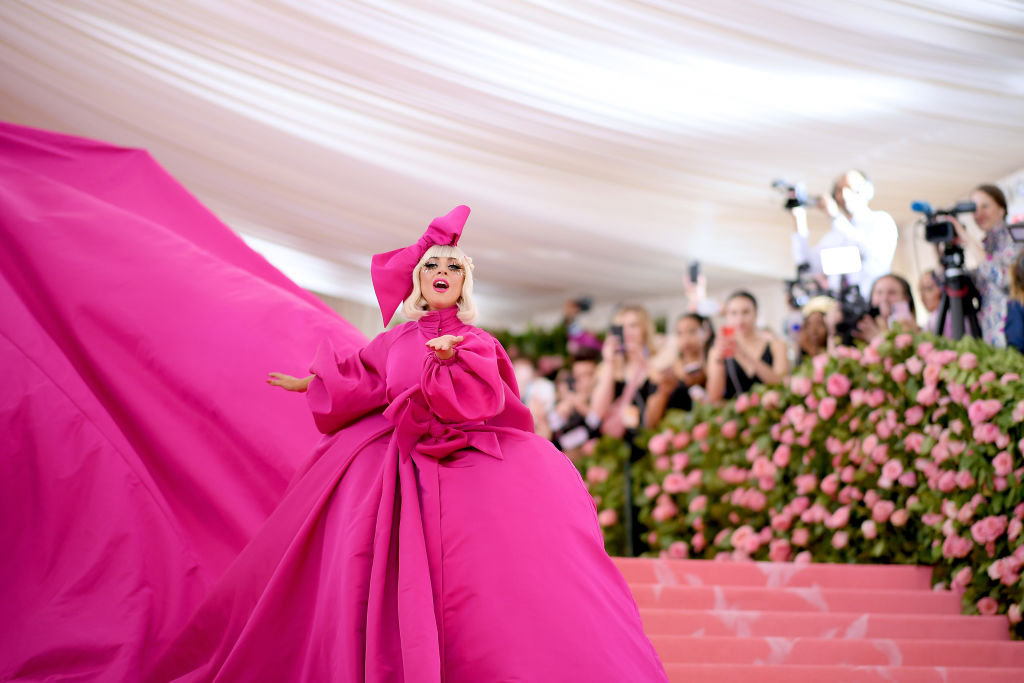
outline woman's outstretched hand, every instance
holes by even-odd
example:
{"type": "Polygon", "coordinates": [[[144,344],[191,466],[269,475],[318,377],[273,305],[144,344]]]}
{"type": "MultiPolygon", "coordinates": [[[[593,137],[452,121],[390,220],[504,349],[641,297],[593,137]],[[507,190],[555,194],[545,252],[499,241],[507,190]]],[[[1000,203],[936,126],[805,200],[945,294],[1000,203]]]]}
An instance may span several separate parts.
{"type": "Polygon", "coordinates": [[[443,335],[426,341],[426,346],[432,349],[440,360],[445,360],[451,358],[454,353],[453,349],[456,344],[464,340],[464,336],[448,335],[443,335]]]}
{"type": "Polygon", "coordinates": [[[311,375],[304,378],[298,378],[279,372],[270,372],[267,381],[268,384],[281,387],[289,391],[301,392],[305,392],[315,375],[311,375]]]}

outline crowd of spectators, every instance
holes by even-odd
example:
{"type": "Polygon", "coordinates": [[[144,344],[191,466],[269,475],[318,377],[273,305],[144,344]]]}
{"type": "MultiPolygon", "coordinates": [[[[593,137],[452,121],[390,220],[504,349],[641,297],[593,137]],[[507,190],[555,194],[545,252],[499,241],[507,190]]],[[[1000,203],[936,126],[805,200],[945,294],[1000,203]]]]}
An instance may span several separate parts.
{"type": "MultiPolygon", "coordinates": [[[[845,341],[836,331],[843,323],[843,304],[835,298],[817,295],[800,308],[801,319],[790,339],[758,324],[758,301],[747,291],[734,292],[709,316],[702,275],[699,283],[686,281],[690,311],[668,323],[664,334],[656,334],[652,317],[643,305],[620,305],[603,335],[585,330],[579,323],[580,313],[590,305],[585,299],[566,302],[565,320],[569,361],[542,369],[526,358],[515,359],[523,399],[533,412],[537,430],[569,454],[597,436],[610,435],[630,441],[642,427],[655,428],[669,410],[688,410],[697,402],[719,402],[739,396],[756,384],[778,384],[805,359],[829,352],[845,341]]],[[[972,194],[975,222],[985,236],[979,243],[956,220],[957,243],[976,252],[981,266],[970,274],[980,295],[976,305],[984,341],[997,346],[1010,345],[1024,352],[1024,258],[1006,229],[1007,202],[999,187],[981,184],[972,194]]],[[[846,343],[865,343],[897,326],[904,331],[918,331],[917,306],[909,280],[889,271],[866,283],[855,284],[867,292],[867,311],[853,321],[846,343]]],[[[923,329],[937,330],[945,286],[942,268],[924,271],[917,282],[923,329]]],[[[849,190],[849,173],[836,184],[848,204],[858,197],[849,190]]],[[[941,332],[951,333],[948,315],[941,332]]],[[[833,224],[845,225],[832,214],[833,224]]]]}

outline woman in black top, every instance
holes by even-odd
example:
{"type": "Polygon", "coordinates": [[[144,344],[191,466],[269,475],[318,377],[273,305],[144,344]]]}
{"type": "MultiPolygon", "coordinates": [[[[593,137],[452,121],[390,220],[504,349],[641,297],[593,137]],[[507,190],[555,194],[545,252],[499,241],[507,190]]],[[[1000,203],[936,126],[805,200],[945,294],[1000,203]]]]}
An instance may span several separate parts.
{"type": "Polygon", "coordinates": [[[753,295],[745,291],[738,291],[730,296],[724,307],[725,321],[709,354],[707,373],[708,377],[708,398],[713,402],[731,398],[748,391],[755,383],[774,384],[782,382],[789,372],[789,364],[784,342],[757,328],[757,302],[753,295]]]}

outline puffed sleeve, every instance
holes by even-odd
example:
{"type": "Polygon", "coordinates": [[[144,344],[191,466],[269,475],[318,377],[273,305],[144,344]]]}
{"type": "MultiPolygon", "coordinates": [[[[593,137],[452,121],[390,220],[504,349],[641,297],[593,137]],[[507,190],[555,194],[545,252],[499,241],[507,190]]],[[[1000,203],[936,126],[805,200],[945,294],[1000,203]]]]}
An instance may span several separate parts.
{"type": "Polygon", "coordinates": [[[425,357],[421,383],[421,391],[427,404],[439,419],[452,422],[485,420],[501,412],[505,404],[505,385],[500,374],[495,340],[483,331],[474,330],[462,334],[466,339],[455,346],[453,357],[444,360],[438,359],[435,353],[429,349],[425,357]]]}
{"type": "Polygon", "coordinates": [[[317,427],[323,434],[331,433],[386,405],[386,384],[384,374],[387,346],[381,334],[366,346],[356,352],[339,357],[329,340],[322,342],[310,366],[310,372],[315,375],[307,390],[307,399],[317,427]]]}

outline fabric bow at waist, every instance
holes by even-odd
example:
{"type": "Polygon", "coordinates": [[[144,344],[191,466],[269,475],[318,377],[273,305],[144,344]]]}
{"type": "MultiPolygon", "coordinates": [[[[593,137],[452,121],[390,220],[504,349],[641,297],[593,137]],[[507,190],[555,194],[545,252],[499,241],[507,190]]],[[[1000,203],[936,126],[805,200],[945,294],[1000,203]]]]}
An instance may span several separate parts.
{"type": "Polygon", "coordinates": [[[407,457],[414,452],[439,460],[463,449],[474,449],[500,460],[502,456],[497,437],[493,430],[481,421],[441,422],[427,405],[419,388],[414,386],[401,393],[383,414],[395,427],[398,446],[403,457],[407,457]]]}

